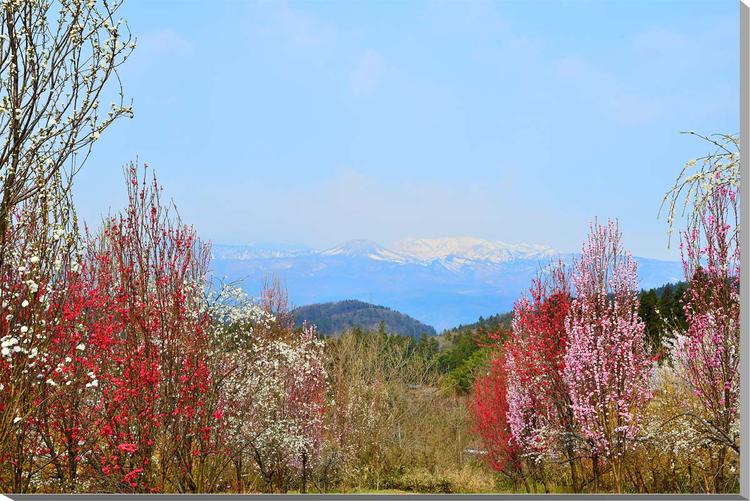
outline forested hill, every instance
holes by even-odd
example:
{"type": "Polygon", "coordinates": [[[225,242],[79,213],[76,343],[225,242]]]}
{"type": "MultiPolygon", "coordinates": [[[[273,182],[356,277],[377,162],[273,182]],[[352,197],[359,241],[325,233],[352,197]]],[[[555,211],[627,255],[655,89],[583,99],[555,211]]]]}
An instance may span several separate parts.
{"type": "Polygon", "coordinates": [[[365,331],[377,331],[382,326],[386,332],[417,338],[424,334],[432,337],[437,333],[433,327],[422,323],[412,317],[386,307],[371,304],[355,300],[343,301],[315,304],[299,307],[293,310],[296,325],[301,325],[305,321],[316,325],[319,332],[324,335],[337,335],[350,329],[357,327],[365,331]]]}
{"type": "Polygon", "coordinates": [[[481,330],[492,332],[505,328],[509,328],[512,320],[512,312],[506,312],[493,315],[486,318],[481,317],[475,322],[470,324],[462,325],[443,331],[442,335],[454,335],[466,332],[473,332],[481,330]]]}

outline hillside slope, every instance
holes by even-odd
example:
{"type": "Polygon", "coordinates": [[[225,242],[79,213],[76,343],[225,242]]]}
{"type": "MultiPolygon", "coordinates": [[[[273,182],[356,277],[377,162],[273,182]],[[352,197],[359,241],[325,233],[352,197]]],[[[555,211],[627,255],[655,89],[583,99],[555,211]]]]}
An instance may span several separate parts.
{"type": "Polygon", "coordinates": [[[382,323],[387,332],[413,337],[418,337],[424,334],[431,336],[436,334],[435,329],[431,326],[424,324],[409,316],[392,309],[355,300],[341,301],[315,304],[299,307],[293,310],[296,325],[300,325],[305,321],[316,325],[319,332],[325,335],[336,335],[357,326],[363,330],[377,330],[382,323]]]}

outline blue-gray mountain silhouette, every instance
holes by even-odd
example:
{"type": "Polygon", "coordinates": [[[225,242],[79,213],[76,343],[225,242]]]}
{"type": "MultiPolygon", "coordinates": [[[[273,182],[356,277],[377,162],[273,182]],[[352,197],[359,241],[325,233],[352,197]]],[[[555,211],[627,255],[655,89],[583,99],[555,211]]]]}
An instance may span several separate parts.
{"type": "MultiPolygon", "coordinates": [[[[475,321],[478,317],[509,311],[521,293],[527,290],[533,277],[553,260],[571,261],[575,255],[559,253],[543,245],[533,244],[514,245],[468,237],[434,239],[408,239],[388,248],[368,240],[354,240],[329,249],[318,250],[300,246],[233,246],[215,245],[213,266],[216,274],[229,280],[241,280],[248,292],[257,295],[265,279],[274,274],[287,285],[291,302],[296,306],[353,299],[386,306],[410,316],[439,330],[475,321]]],[[[641,288],[651,288],[681,280],[683,273],[679,262],[636,257],[641,288]]]]}

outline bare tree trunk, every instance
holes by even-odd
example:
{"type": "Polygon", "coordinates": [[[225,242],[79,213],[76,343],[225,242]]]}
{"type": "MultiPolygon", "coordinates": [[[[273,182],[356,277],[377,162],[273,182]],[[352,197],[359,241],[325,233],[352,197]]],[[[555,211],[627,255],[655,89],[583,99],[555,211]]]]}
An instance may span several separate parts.
{"type": "Polygon", "coordinates": [[[612,467],[612,471],[614,480],[615,488],[617,494],[622,494],[622,472],[623,462],[621,457],[611,459],[612,467]]]}
{"type": "Polygon", "coordinates": [[[572,487],[574,492],[580,492],[580,484],[578,478],[578,470],[575,457],[575,453],[573,450],[572,446],[568,445],[567,448],[567,456],[568,456],[571,475],[571,479],[572,487]]]}
{"type": "Polygon", "coordinates": [[[599,467],[598,454],[594,453],[592,456],[592,470],[594,479],[593,480],[593,489],[596,494],[599,490],[599,486],[600,474],[599,467]]]}
{"type": "Polygon", "coordinates": [[[722,446],[719,451],[717,461],[717,469],[716,473],[714,477],[714,492],[722,492],[724,481],[724,465],[726,458],[727,448],[726,446],[722,446]]]}
{"type": "Polygon", "coordinates": [[[241,494],[244,490],[242,470],[242,457],[240,454],[234,463],[235,467],[236,481],[236,486],[237,492],[241,494]]]}

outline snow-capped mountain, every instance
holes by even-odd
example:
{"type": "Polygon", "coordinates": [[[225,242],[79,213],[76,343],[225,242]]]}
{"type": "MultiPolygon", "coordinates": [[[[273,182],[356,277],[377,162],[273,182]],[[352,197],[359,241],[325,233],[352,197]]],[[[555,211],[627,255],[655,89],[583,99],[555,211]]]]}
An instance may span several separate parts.
{"type": "Polygon", "coordinates": [[[321,251],[321,255],[330,256],[365,257],[374,260],[404,263],[409,261],[408,257],[392,251],[371,240],[363,239],[356,239],[344,243],[332,248],[321,251]]]}
{"type": "MultiPolygon", "coordinates": [[[[475,321],[478,317],[509,311],[515,301],[529,286],[531,279],[545,266],[557,258],[568,262],[575,257],[539,244],[513,244],[470,237],[451,238],[409,238],[386,247],[370,240],[352,240],[327,249],[312,249],[304,246],[271,244],[244,246],[213,245],[213,268],[216,275],[230,281],[241,281],[251,294],[257,295],[267,277],[274,275],[286,283],[293,306],[352,299],[379,304],[395,309],[433,326],[438,330],[475,321]]],[[[682,273],[681,263],[636,257],[641,287],[649,288],[680,280],[682,273]]]]}
{"type": "Polygon", "coordinates": [[[344,257],[365,257],[373,260],[400,263],[429,264],[434,262],[471,264],[475,262],[492,263],[500,263],[520,259],[542,259],[559,255],[556,251],[546,246],[538,244],[509,244],[499,241],[486,240],[473,237],[444,237],[440,238],[411,238],[398,241],[389,249],[369,239],[354,239],[324,250],[318,250],[290,245],[214,245],[214,258],[245,260],[271,258],[285,258],[306,255],[337,256],[344,257]]]}
{"type": "Polygon", "coordinates": [[[450,259],[459,260],[463,262],[482,261],[497,263],[518,259],[534,259],[554,256],[558,254],[552,249],[542,245],[525,243],[513,245],[498,241],[483,240],[479,238],[468,237],[419,239],[412,238],[399,241],[392,247],[395,252],[423,262],[442,261],[450,259]]]}

